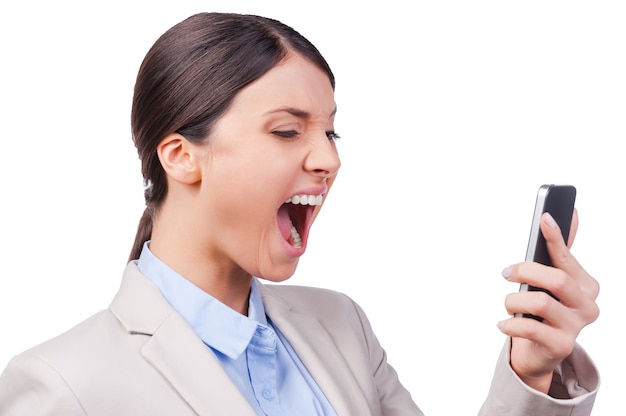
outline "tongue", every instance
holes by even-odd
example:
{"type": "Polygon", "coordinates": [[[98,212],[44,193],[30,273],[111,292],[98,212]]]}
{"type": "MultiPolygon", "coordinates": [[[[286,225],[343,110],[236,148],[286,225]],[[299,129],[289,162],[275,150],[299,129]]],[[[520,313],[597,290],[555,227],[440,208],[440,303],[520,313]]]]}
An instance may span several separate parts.
{"type": "Polygon", "coordinates": [[[291,233],[291,229],[292,223],[289,217],[287,207],[284,205],[279,209],[277,217],[278,227],[281,233],[285,240],[289,240],[291,233]]]}

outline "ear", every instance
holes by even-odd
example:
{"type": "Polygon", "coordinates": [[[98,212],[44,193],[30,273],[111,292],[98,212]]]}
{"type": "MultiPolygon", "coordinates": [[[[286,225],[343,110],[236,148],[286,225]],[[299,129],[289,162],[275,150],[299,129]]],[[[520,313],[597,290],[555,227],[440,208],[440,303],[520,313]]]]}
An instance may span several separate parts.
{"type": "Polygon", "coordinates": [[[201,169],[197,146],[190,142],[178,133],[171,133],[164,138],[159,144],[157,148],[157,153],[160,161],[167,175],[176,181],[185,184],[192,184],[201,180],[201,169]]]}

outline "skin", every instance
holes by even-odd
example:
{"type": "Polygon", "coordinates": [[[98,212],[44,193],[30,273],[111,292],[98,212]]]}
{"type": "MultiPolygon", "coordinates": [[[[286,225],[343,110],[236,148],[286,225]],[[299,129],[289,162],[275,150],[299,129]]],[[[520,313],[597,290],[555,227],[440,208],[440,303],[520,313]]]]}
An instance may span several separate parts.
{"type": "Polygon", "coordinates": [[[501,331],[512,337],[511,366],[524,382],[537,390],[548,393],[551,383],[553,370],[573,351],[579,332],[587,325],[596,320],[599,315],[599,310],[595,301],[599,293],[599,283],[587,273],[570,252],[578,226],[578,214],[575,210],[570,232],[570,236],[567,246],[563,241],[559,227],[548,214],[543,214],[541,226],[554,267],[550,267],[531,262],[524,262],[506,268],[502,275],[510,281],[520,283],[524,282],[547,289],[559,298],[560,302],[542,292],[518,292],[507,295],[505,306],[510,315],[517,313],[531,313],[543,317],[545,321],[539,322],[533,319],[511,318],[499,324],[501,331]]]}
{"type": "Polygon", "coordinates": [[[335,94],[326,74],[302,57],[292,54],[277,66],[238,93],[230,108],[217,122],[210,136],[202,145],[194,145],[178,134],[169,134],[159,145],[158,154],[168,179],[168,194],[155,219],[150,248],[156,256],[193,283],[236,311],[246,315],[252,275],[275,281],[285,280],[294,273],[300,257],[305,251],[308,231],[321,206],[315,207],[302,234],[303,246],[298,249],[287,243],[277,224],[277,210],[291,196],[301,194],[326,195],[341,165],[335,144],[327,132],[334,132],[335,94]]]}

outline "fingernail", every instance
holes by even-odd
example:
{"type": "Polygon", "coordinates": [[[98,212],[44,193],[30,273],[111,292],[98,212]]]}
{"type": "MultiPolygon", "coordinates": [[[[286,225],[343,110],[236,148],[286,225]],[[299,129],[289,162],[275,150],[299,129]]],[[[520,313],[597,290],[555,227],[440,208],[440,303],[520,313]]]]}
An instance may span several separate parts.
{"type": "Polygon", "coordinates": [[[503,325],[503,321],[498,321],[497,324],[498,329],[500,329],[501,330],[503,325]]]}
{"type": "Polygon", "coordinates": [[[502,276],[506,279],[508,280],[511,275],[512,271],[512,267],[511,266],[504,268],[502,271],[502,276]]]}
{"type": "Polygon", "coordinates": [[[545,218],[546,222],[550,228],[555,228],[556,224],[555,220],[554,219],[550,214],[546,212],[545,218]]]}

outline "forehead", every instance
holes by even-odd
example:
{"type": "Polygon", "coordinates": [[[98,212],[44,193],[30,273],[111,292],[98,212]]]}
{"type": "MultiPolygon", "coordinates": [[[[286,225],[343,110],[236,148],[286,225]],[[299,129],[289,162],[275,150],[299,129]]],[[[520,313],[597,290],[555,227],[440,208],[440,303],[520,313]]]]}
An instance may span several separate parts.
{"type": "Polygon", "coordinates": [[[334,92],[329,78],[327,74],[310,61],[298,55],[288,55],[288,56],[276,66],[261,77],[240,91],[233,102],[233,111],[237,108],[255,113],[267,113],[282,107],[296,108],[312,115],[329,117],[335,110],[334,92]]]}

